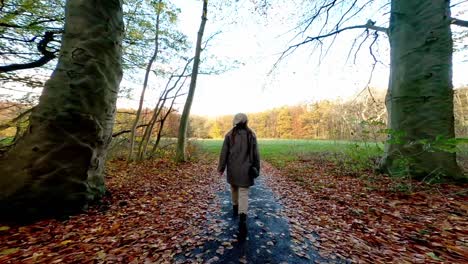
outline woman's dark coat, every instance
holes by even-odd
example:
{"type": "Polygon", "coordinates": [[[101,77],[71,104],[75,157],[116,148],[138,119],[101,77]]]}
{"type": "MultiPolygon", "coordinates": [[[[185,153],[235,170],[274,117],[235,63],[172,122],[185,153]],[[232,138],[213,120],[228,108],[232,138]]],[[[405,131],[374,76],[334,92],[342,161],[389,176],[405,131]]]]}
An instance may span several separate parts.
{"type": "Polygon", "coordinates": [[[227,181],[232,185],[240,187],[251,187],[254,183],[254,179],[248,176],[249,168],[251,164],[260,171],[260,160],[256,137],[252,130],[248,129],[240,129],[235,132],[235,135],[233,139],[234,128],[226,134],[220,156],[218,168],[219,173],[227,169],[227,181]],[[250,150],[250,158],[249,155],[249,148],[250,150]]]}

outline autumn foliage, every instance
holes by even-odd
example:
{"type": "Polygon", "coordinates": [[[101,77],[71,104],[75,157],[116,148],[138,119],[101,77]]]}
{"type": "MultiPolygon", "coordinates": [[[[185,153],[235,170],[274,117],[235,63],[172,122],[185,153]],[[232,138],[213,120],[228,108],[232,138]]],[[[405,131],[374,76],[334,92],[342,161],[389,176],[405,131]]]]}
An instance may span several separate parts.
{"type": "MultiPolygon", "coordinates": [[[[468,249],[465,243],[468,226],[468,198],[466,192],[468,186],[433,185],[404,181],[399,182],[369,172],[363,172],[361,177],[348,176],[333,163],[322,159],[318,154],[315,158],[287,162],[278,169],[264,162],[261,175],[276,195],[271,202],[277,199],[284,205],[283,213],[290,225],[292,249],[301,248],[309,242],[325,260],[347,260],[353,263],[467,263],[468,249]],[[401,188],[412,183],[412,192],[406,192],[401,188]]],[[[106,261],[112,263],[174,263],[177,256],[182,254],[193,263],[203,263],[203,254],[192,255],[193,250],[202,246],[224,231],[211,224],[220,210],[220,201],[217,192],[223,189],[224,179],[216,176],[215,167],[216,162],[211,156],[180,165],[164,159],[148,161],[129,165],[124,161],[116,160],[108,163],[107,180],[110,193],[101,204],[91,207],[88,212],[62,220],[45,220],[27,225],[0,224],[0,263],[100,263],[106,261]]]]}
{"type": "Polygon", "coordinates": [[[0,225],[0,263],[100,263],[104,261],[115,263],[142,263],[146,261],[170,263],[174,255],[203,244],[207,236],[200,235],[206,228],[206,219],[208,212],[218,210],[213,203],[220,181],[212,172],[214,168],[211,163],[202,162],[180,165],[167,160],[154,160],[135,165],[129,165],[124,161],[113,161],[108,164],[107,175],[107,183],[110,194],[98,205],[91,208],[88,212],[62,220],[45,220],[28,225],[0,225]]]}
{"type": "Polygon", "coordinates": [[[288,163],[281,171],[266,165],[265,173],[268,184],[278,196],[286,208],[286,213],[290,220],[297,244],[301,245],[310,234],[317,234],[318,238],[312,242],[322,256],[329,258],[349,259],[357,263],[468,263],[468,248],[465,243],[468,226],[468,197],[466,192],[468,185],[461,186],[445,185],[429,185],[405,181],[399,182],[368,172],[357,178],[338,173],[334,164],[322,159],[314,159],[307,161],[299,161],[288,163]],[[401,189],[407,184],[413,184],[413,192],[405,192],[401,189]]]}

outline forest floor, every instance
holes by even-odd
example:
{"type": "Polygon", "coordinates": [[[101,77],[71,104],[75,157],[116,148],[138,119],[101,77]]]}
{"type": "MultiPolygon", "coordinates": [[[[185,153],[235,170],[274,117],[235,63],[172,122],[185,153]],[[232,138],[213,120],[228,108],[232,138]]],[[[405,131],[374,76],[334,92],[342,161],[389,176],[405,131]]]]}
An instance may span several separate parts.
{"type": "Polygon", "coordinates": [[[125,161],[111,161],[108,166],[106,179],[111,195],[85,213],[60,220],[45,220],[22,226],[0,224],[0,263],[346,263],[350,262],[369,263],[468,263],[468,186],[438,185],[426,185],[409,182],[395,182],[385,177],[367,173],[362,174],[358,177],[345,176],[333,163],[320,159],[290,161],[278,169],[264,162],[261,178],[252,190],[248,224],[250,229],[248,240],[240,244],[236,238],[237,220],[232,218],[228,190],[224,179],[216,175],[213,158],[203,158],[179,166],[168,160],[157,160],[128,165],[125,161]],[[409,187],[411,191],[401,191],[409,187]]]}

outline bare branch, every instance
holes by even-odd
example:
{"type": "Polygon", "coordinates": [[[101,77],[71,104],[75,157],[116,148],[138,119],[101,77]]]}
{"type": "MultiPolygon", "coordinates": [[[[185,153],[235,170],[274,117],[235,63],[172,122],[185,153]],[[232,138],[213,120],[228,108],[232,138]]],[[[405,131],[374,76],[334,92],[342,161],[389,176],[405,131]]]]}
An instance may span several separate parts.
{"type": "Polygon", "coordinates": [[[370,84],[372,80],[373,74],[376,66],[379,61],[377,59],[374,53],[373,48],[374,44],[377,42],[378,36],[379,38],[378,32],[375,32],[374,35],[374,39],[372,43],[371,43],[369,47],[369,51],[373,59],[372,69],[371,72],[367,85],[368,90],[371,97],[374,103],[377,103],[370,89],[370,84]]]}
{"type": "MultiPolygon", "coordinates": [[[[130,130],[123,130],[112,134],[112,137],[116,137],[126,133],[130,133],[132,131],[130,130]]],[[[142,125],[138,125],[136,128],[146,127],[150,125],[148,124],[144,124],[142,125]]]]}
{"type": "Polygon", "coordinates": [[[351,12],[352,10],[356,5],[358,1],[359,0],[354,0],[354,1],[350,7],[348,9],[341,17],[337,23],[336,22],[335,28],[338,29],[345,18],[346,18],[347,14],[351,12]]]}
{"type": "MultiPolygon", "coordinates": [[[[354,13],[350,15],[344,20],[343,20],[341,24],[345,23],[349,21],[355,17],[363,11],[367,6],[373,2],[375,1],[373,0],[369,0],[360,7],[354,11],[354,13]]],[[[387,5],[383,5],[383,6],[378,9],[380,10],[386,6],[387,5]]],[[[379,12],[378,10],[377,12],[379,12]]],[[[337,28],[338,30],[338,27],[337,28]]]]}
{"type": "Polygon", "coordinates": [[[353,49],[354,51],[355,46],[359,39],[360,38],[364,35],[365,35],[364,39],[361,41],[356,50],[354,54],[354,58],[353,61],[354,65],[356,63],[357,55],[359,52],[363,44],[365,43],[369,36],[369,32],[368,31],[364,31],[364,32],[354,39],[353,44],[352,44],[346,59],[346,62],[348,62],[351,56],[353,49]]]}
{"type": "Polygon", "coordinates": [[[166,113],[158,122],[160,122],[160,128],[157,135],[156,140],[151,152],[150,157],[153,157],[155,153],[161,139],[163,131],[164,124],[170,114],[174,111],[173,109],[176,97],[183,96],[179,94],[185,83],[188,78],[187,76],[180,85],[172,99],[172,101],[166,113]]]}
{"type": "Polygon", "coordinates": [[[295,45],[294,46],[298,45],[297,46],[305,44],[309,42],[325,38],[336,35],[344,31],[355,29],[367,29],[388,33],[388,28],[376,26],[373,23],[373,21],[369,20],[366,24],[347,27],[342,28],[331,32],[326,34],[313,37],[308,37],[302,42],[295,45]]]}
{"type": "Polygon", "coordinates": [[[131,112],[121,111],[117,111],[117,114],[125,114],[132,115],[136,115],[136,112],[131,112]]]}
{"type": "Polygon", "coordinates": [[[335,5],[336,1],[337,0],[333,0],[332,2],[327,4],[323,3],[320,7],[311,18],[307,20],[307,24],[304,28],[296,37],[300,34],[305,34],[305,33],[316,19],[322,14],[322,10],[327,8],[327,12],[335,5]]]}
{"type": "Polygon", "coordinates": [[[299,43],[290,46],[284,51],[282,53],[279,58],[275,63],[273,67],[271,72],[276,68],[280,61],[290,54],[295,50],[301,46],[308,43],[315,41],[320,41],[325,38],[331,37],[333,36],[334,37],[338,34],[345,31],[356,29],[360,29],[373,30],[377,32],[383,32],[387,34],[388,34],[388,28],[384,27],[376,26],[374,21],[370,20],[368,20],[366,24],[346,27],[330,32],[329,33],[312,37],[308,37],[303,41],[299,43]]]}
{"type": "Polygon", "coordinates": [[[461,1],[457,3],[451,5],[450,8],[452,8],[461,4],[468,2],[467,0],[463,0],[465,1],[461,1]]]}
{"type": "Polygon", "coordinates": [[[451,18],[451,24],[452,24],[463,27],[468,27],[468,21],[455,18],[451,18]]]}
{"type": "Polygon", "coordinates": [[[50,18],[42,20],[37,20],[26,25],[9,24],[9,23],[0,22],[0,27],[17,28],[27,28],[31,27],[45,23],[63,21],[64,19],[64,17],[60,17],[62,18],[50,18]]]}
{"type": "Polygon", "coordinates": [[[370,84],[372,80],[375,69],[376,66],[379,61],[377,59],[374,53],[373,48],[374,45],[377,41],[379,36],[377,31],[374,34],[374,38],[372,42],[369,47],[369,52],[373,59],[372,67],[368,81],[363,90],[361,90],[358,94],[352,101],[353,102],[366,90],[368,90],[370,96],[374,103],[377,103],[375,97],[374,97],[370,88],[370,84]]]}
{"type": "Polygon", "coordinates": [[[21,28],[23,27],[18,25],[12,24],[11,24],[0,22],[0,27],[4,27],[15,28],[21,28]]]}
{"type": "Polygon", "coordinates": [[[202,50],[205,50],[209,44],[211,40],[213,40],[217,35],[221,34],[221,31],[218,31],[214,33],[210,36],[204,41],[202,50]]]}
{"type": "Polygon", "coordinates": [[[369,52],[373,59],[373,63],[376,65],[379,62],[376,57],[373,51],[373,47],[375,43],[376,43],[379,36],[377,32],[374,33],[374,38],[372,42],[369,47],[369,52]]]}
{"type": "MultiPolygon", "coordinates": [[[[139,159],[143,159],[146,154],[146,150],[151,137],[154,126],[158,121],[157,120],[161,113],[168,99],[172,99],[174,101],[178,94],[181,88],[177,89],[175,96],[169,98],[169,95],[177,86],[179,82],[183,77],[188,68],[190,63],[194,58],[192,58],[187,60],[182,72],[180,75],[176,75],[177,70],[174,71],[169,78],[164,89],[161,94],[153,111],[153,114],[150,120],[149,125],[145,130],[143,137],[143,139],[140,144],[138,152],[139,159]],[[172,87],[169,87],[175,77],[176,79],[172,87]]],[[[160,122],[159,128],[161,131],[165,122],[160,122]]],[[[180,85],[183,86],[187,77],[185,77],[183,83],[180,85]]],[[[173,104],[172,102],[171,108],[173,104]]]]}
{"type": "Polygon", "coordinates": [[[61,32],[50,31],[46,31],[42,39],[37,45],[38,50],[43,56],[37,60],[33,62],[21,64],[12,64],[4,66],[0,66],[0,73],[2,73],[14,71],[34,68],[43,66],[52,60],[56,58],[56,52],[47,50],[47,46],[50,42],[54,41],[54,35],[61,32]]]}
{"type": "Polygon", "coordinates": [[[37,36],[34,37],[30,39],[23,38],[23,39],[16,38],[4,36],[0,36],[1,39],[4,39],[10,41],[14,41],[28,43],[34,42],[37,38],[37,36]]]}
{"type": "Polygon", "coordinates": [[[45,23],[51,22],[55,22],[64,21],[65,18],[64,17],[61,17],[57,18],[50,18],[42,20],[38,20],[31,23],[26,26],[29,27],[45,23]]]}

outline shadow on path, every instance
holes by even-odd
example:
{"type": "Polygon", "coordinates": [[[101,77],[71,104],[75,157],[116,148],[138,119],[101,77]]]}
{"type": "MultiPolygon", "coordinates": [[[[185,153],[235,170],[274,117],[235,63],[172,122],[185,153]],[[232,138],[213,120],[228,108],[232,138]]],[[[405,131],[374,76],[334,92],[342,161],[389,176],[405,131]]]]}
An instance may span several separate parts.
{"type": "MultiPolygon", "coordinates": [[[[246,241],[242,242],[237,241],[238,218],[232,218],[232,206],[230,200],[229,187],[226,183],[224,190],[218,193],[221,209],[218,215],[208,216],[209,227],[206,233],[209,241],[192,251],[176,257],[176,263],[291,263],[327,263],[327,260],[323,259],[313,247],[309,238],[300,238],[301,243],[291,236],[290,225],[287,220],[282,214],[282,206],[274,196],[273,192],[265,185],[263,177],[259,177],[250,191],[248,222],[249,233],[246,241]]],[[[310,238],[315,239],[311,233],[310,238]]]]}

